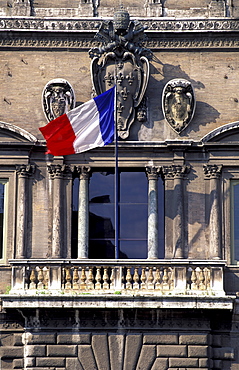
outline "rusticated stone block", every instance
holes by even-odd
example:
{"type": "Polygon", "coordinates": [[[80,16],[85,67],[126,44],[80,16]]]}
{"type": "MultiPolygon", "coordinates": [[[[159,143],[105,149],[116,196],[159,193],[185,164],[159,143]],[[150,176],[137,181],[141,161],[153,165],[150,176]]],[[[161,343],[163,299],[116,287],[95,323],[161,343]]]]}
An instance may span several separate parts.
{"type": "Polygon", "coordinates": [[[84,370],[79,361],[78,358],[66,358],[66,369],[73,370],[84,370]]]}
{"type": "Polygon", "coordinates": [[[123,366],[123,357],[124,339],[124,335],[123,335],[112,334],[108,336],[109,349],[110,357],[110,362],[111,370],[117,370],[123,366]]]}
{"type": "Polygon", "coordinates": [[[85,333],[87,334],[59,334],[57,337],[57,343],[60,344],[90,344],[91,342],[91,334],[85,333]]]}
{"type": "Polygon", "coordinates": [[[178,344],[178,334],[160,334],[162,335],[154,334],[145,334],[143,338],[143,343],[146,344],[178,344]]]}
{"type": "Polygon", "coordinates": [[[125,350],[124,367],[124,370],[131,370],[135,368],[136,366],[139,355],[142,345],[142,335],[132,334],[128,335],[127,335],[126,339],[125,350]]]}
{"type": "Polygon", "coordinates": [[[56,335],[54,334],[43,333],[41,334],[33,334],[29,333],[28,336],[28,344],[54,344],[56,339],[56,335]]]}
{"type": "Polygon", "coordinates": [[[190,346],[192,345],[188,346],[188,357],[207,357],[208,355],[208,346],[190,346]]]}
{"type": "Polygon", "coordinates": [[[80,362],[82,365],[84,369],[90,369],[92,370],[97,369],[94,356],[92,349],[90,345],[79,345],[78,348],[78,355],[80,362]]]}
{"type": "Polygon", "coordinates": [[[25,360],[25,366],[28,367],[34,367],[35,365],[35,357],[27,357],[25,360]]]}
{"type": "Polygon", "coordinates": [[[212,338],[212,345],[214,346],[221,347],[222,345],[222,336],[220,335],[213,335],[212,338]]]}
{"type": "Polygon", "coordinates": [[[64,367],[65,365],[65,358],[56,358],[50,357],[52,358],[47,357],[49,358],[36,358],[36,366],[39,367],[64,367]]]}
{"type": "Polygon", "coordinates": [[[198,359],[188,358],[170,358],[169,361],[169,367],[177,367],[175,368],[183,367],[187,367],[185,368],[192,367],[198,367],[199,364],[198,359]]]}
{"type": "Polygon", "coordinates": [[[151,370],[168,370],[168,359],[164,358],[156,358],[156,359],[153,365],[151,370]]]}
{"type": "Polygon", "coordinates": [[[152,345],[143,345],[138,362],[137,366],[137,370],[141,370],[142,369],[147,370],[151,370],[151,369],[156,357],[156,346],[152,345]]]}
{"type": "Polygon", "coordinates": [[[208,358],[202,358],[200,359],[199,360],[199,367],[202,368],[208,368],[209,366],[209,362],[210,362],[208,358]]]}
{"type": "Polygon", "coordinates": [[[214,348],[213,351],[213,357],[216,359],[224,359],[233,360],[235,356],[234,351],[234,349],[230,347],[223,347],[221,348],[214,348]]]}
{"type": "Polygon", "coordinates": [[[46,354],[46,346],[44,345],[27,345],[26,348],[26,355],[30,357],[44,357],[46,354]]]}
{"type": "Polygon", "coordinates": [[[24,365],[23,359],[14,359],[13,362],[13,369],[21,369],[25,366],[24,365]]]}
{"type": "Polygon", "coordinates": [[[23,357],[23,347],[0,347],[0,357],[3,358],[19,358],[23,357]]]}
{"type": "Polygon", "coordinates": [[[178,345],[158,345],[157,348],[157,357],[186,357],[187,355],[187,348],[186,346],[178,345]]]}
{"type": "Polygon", "coordinates": [[[13,345],[15,346],[19,346],[23,345],[22,338],[22,334],[14,334],[13,341],[13,345]]]}
{"type": "Polygon", "coordinates": [[[221,370],[222,368],[222,361],[220,360],[214,360],[213,363],[213,369],[220,369],[221,370]]]}
{"type": "Polygon", "coordinates": [[[47,348],[47,356],[53,357],[67,357],[76,356],[77,354],[77,346],[75,345],[48,345],[47,348]]]}
{"type": "Polygon", "coordinates": [[[101,334],[97,335],[93,335],[92,338],[92,347],[96,361],[97,365],[100,370],[103,366],[104,370],[110,370],[109,356],[108,341],[107,334],[101,334]]]}
{"type": "Polygon", "coordinates": [[[195,334],[189,335],[191,334],[186,334],[184,335],[180,335],[179,338],[179,344],[203,344],[208,344],[208,335],[206,334],[195,334]]]}

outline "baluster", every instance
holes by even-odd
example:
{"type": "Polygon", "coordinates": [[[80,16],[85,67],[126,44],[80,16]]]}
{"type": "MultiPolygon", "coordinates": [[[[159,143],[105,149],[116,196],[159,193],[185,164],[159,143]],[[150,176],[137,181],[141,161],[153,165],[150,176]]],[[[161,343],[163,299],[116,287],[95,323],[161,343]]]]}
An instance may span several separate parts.
{"type": "Polygon", "coordinates": [[[101,277],[100,268],[97,268],[96,276],[95,280],[96,279],[95,289],[98,290],[102,289],[101,288],[101,277]]]}
{"type": "Polygon", "coordinates": [[[49,268],[46,268],[44,274],[44,281],[45,289],[48,289],[49,288],[48,284],[49,286],[49,268]]]}
{"type": "Polygon", "coordinates": [[[115,289],[115,269],[114,266],[111,270],[110,281],[110,289],[113,290],[115,289]]]}
{"type": "Polygon", "coordinates": [[[109,286],[108,279],[109,281],[108,272],[107,268],[104,268],[103,281],[103,289],[106,290],[104,289],[109,289],[109,286]]]}
{"type": "Polygon", "coordinates": [[[205,285],[204,281],[205,283],[205,278],[203,268],[200,268],[199,275],[199,289],[201,290],[205,290],[205,285]]]}
{"type": "Polygon", "coordinates": [[[160,268],[156,268],[155,281],[155,289],[160,290],[162,288],[161,285],[161,279],[160,272],[160,268]]]}
{"type": "Polygon", "coordinates": [[[142,268],[141,277],[141,289],[144,290],[146,289],[146,277],[145,268],[142,268]]]}
{"type": "Polygon", "coordinates": [[[163,279],[162,277],[163,283],[163,290],[169,290],[169,279],[168,268],[164,268],[163,271],[163,279]]]}
{"type": "Polygon", "coordinates": [[[210,285],[211,277],[210,270],[209,268],[205,268],[205,281],[206,289],[209,290],[211,289],[211,283],[210,285]]]}
{"type": "Polygon", "coordinates": [[[66,281],[65,285],[65,289],[70,290],[71,288],[71,279],[72,281],[71,277],[71,273],[70,268],[65,268],[65,273],[66,273],[65,277],[66,281]]]}
{"type": "Polygon", "coordinates": [[[43,267],[39,267],[38,276],[38,280],[37,289],[44,289],[44,285],[43,282],[44,278],[43,271],[43,267]]]}
{"type": "Polygon", "coordinates": [[[196,269],[194,268],[192,269],[191,278],[191,289],[193,290],[197,290],[197,286],[196,281],[197,283],[196,269]]]}
{"type": "Polygon", "coordinates": [[[89,268],[88,281],[88,288],[89,290],[93,290],[94,289],[94,285],[93,280],[94,280],[93,269],[92,267],[89,268]]]}
{"type": "Polygon", "coordinates": [[[139,289],[139,279],[138,268],[135,268],[134,270],[133,281],[134,281],[133,285],[133,289],[139,289]]]}
{"type": "Polygon", "coordinates": [[[30,280],[29,289],[36,289],[36,277],[35,268],[32,268],[32,270],[30,276],[30,280]]]}
{"type": "Polygon", "coordinates": [[[130,272],[130,268],[127,268],[126,281],[126,289],[132,289],[132,283],[131,285],[132,277],[130,272]]]}
{"type": "Polygon", "coordinates": [[[79,275],[78,268],[76,267],[74,267],[73,274],[73,288],[74,290],[78,290],[79,288],[79,282],[78,284],[79,279],[79,275]]]}
{"type": "Polygon", "coordinates": [[[86,281],[86,276],[85,269],[86,268],[82,267],[80,279],[80,288],[81,290],[85,290],[87,288],[86,281]]]}
{"type": "Polygon", "coordinates": [[[154,282],[153,284],[154,278],[153,273],[153,269],[151,266],[149,269],[148,278],[147,285],[149,290],[150,290],[154,289],[154,282]]]}

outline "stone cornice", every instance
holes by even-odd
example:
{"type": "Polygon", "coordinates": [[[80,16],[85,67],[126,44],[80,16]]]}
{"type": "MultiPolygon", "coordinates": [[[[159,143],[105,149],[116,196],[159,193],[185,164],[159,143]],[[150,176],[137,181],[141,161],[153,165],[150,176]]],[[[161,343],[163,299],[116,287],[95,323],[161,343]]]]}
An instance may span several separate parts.
{"type": "MultiPolygon", "coordinates": [[[[53,18],[19,17],[0,17],[0,47],[7,48],[29,48],[74,49],[89,49],[100,44],[93,38],[103,20],[96,18],[63,18],[65,19],[53,18]]],[[[159,18],[150,20],[151,19],[138,19],[143,25],[148,27],[146,33],[148,37],[143,46],[154,51],[164,49],[231,49],[239,47],[239,20],[233,19],[195,19],[187,20],[159,18]]]]}
{"type": "MultiPolygon", "coordinates": [[[[0,17],[0,30],[13,30],[11,31],[20,30],[43,31],[78,32],[96,32],[103,20],[102,18],[55,18],[47,17],[43,18],[33,17],[0,17]]],[[[239,31],[239,19],[225,18],[210,18],[206,19],[202,18],[197,19],[193,18],[189,19],[155,18],[137,18],[138,21],[147,27],[147,33],[160,32],[158,31],[167,32],[181,32],[185,33],[192,32],[226,32],[239,31]]]]}

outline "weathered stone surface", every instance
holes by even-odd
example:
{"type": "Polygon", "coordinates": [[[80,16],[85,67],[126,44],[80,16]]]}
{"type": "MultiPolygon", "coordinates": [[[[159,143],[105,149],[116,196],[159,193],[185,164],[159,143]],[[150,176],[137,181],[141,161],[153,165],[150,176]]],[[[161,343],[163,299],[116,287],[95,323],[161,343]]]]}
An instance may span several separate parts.
{"type": "Polygon", "coordinates": [[[47,348],[47,356],[54,357],[52,356],[59,357],[65,357],[76,356],[77,354],[77,346],[75,345],[48,345],[47,348]]]}
{"type": "Polygon", "coordinates": [[[177,345],[179,346],[173,345],[157,345],[157,356],[160,357],[186,357],[187,355],[187,347],[182,345],[177,345]]]}
{"type": "Polygon", "coordinates": [[[19,358],[23,357],[23,347],[10,347],[6,346],[8,347],[0,347],[0,357],[3,358],[19,358]]]}
{"type": "Polygon", "coordinates": [[[24,360],[22,359],[14,359],[13,362],[13,369],[22,369],[24,366],[24,360]]]}
{"type": "Polygon", "coordinates": [[[66,358],[66,369],[75,370],[84,370],[80,363],[78,359],[72,358],[66,358]]]}
{"type": "Polygon", "coordinates": [[[56,358],[58,357],[52,358],[43,357],[41,358],[36,358],[36,366],[39,367],[52,367],[50,366],[57,367],[64,367],[65,365],[65,358],[56,358]]]}
{"type": "Polygon", "coordinates": [[[108,341],[107,334],[103,334],[99,335],[93,335],[92,338],[92,347],[97,365],[98,369],[110,370],[109,356],[108,341]]]}
{"type": "Polygon", "coordinates": [[[97,367],[92,349],[93,348],[89,345],[79,345],[78,348],[78,355],[80,362],[82,365],[84,369],[88,369],[97,370],[97,367]]]}
{"type": "Polygon", "coordinates": [[[206,334],[184,334],[179,336],[179,344],[207,344],[208,342],[208,335],[206,334]]]}
{"type": "Polygon", "coordinates": [[[46,354],[46,346],[44,345],[27,345],[26,348],[26,356],[33,357],[44,357],[46,354]]]}
{"type": "Polygon", "coordinates": [[[124,363],[124,370],[130,370],[135,368],[136,366],[139,355],[142,345],[142,335],[132,334],[126,336],[125,350],[124,363]]]}
{"type": "Polygon", "coordinates": [[[54,334],[43,333],[41,334],[30,334],[29,332],[27,339],[28,340],[28,344],[51,344],[55,343],[56,337],[56,335],[54,334]]]}
{"type": "Polygon", "coordinates": [[[151,369],[156,357],[156,346],[150,345],[143,345],[141,351],[136,370],[149,370],[151,369]]]}
{"type": "Polygon", "coordinates": [[[156,358],[154,363],[152,367],[152,370],[168,370],[168,359],[160,358],[156,358]]]}
{"type": "Polygon", "coordinates": [[[14,334],[13,341],[13,345],[15,346],[19,346],[23,345],[22,338],[22,334],[14,334]]]}
{"type": "Polygon", "coordinates": [[[198,359],[188,358],[170,358],[169,361],[169,367],[187,367],[198,367],[198,359]]]}
{"type": "Polygon", "coordinates": [[[234,349],[230,347],[224,347],[220,348],[214,348],[213,351],[213,357],[216,359],[229,359],[233,360],[235,356],[234,349]]]}
{"type": "Polygon", "coordinates": [[[111,370],[118,370],[118,368],[122,368],[123,364],[123,358],[124,340],[124,335],[122,335],[110,334],[108,338],[109,345],[110,361],[111,370]]]}
{"type": "Polygon", "coordinates": [[[25,360],[25,366],[28,367],[34,367],[36,362],[36,358],[34,357],[27,357],[25,360]]]}
{"type": "Polygon", "coordinates": [[[155,334],[145,334],[143,338],[143,343],[146,344],[178,344],[178,334],[159,334],[161,335],[155,334]]]}
{"type": "Polygon", "coordinates": [[[200,358],[199,361],[199,367],[201,368],[205,368],[209,367],[210,362],[208,358],[200,358]]]}
{"type": "Polygon", "coordinates": [[[57,339],[57,343],[60,344],[90,344],[91,342],[91,334],[58,334],[57,339]]]}
{"type": "Polygon", "coordinates": [[[209,350],[208,346],[193,346],[189,345],[188,348],[188,357],[207,357],[208,355],[208,350],[209,350]]]}

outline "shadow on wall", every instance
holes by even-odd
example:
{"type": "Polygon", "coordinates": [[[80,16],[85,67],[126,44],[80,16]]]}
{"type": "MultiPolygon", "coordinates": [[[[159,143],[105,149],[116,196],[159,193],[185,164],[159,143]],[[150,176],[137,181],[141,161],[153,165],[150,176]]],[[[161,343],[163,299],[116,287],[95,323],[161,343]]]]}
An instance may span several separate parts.
{"type": "MultiPolygon", "coordinates": [[[[158,59],[154,57],[154,61],[162,66],[161,70],[150,64],[150,78],[148,88],[146,95],[148,95],[149,99],[153,104],[150,109],[153,113],[150,118],[151,119],[146,122],[142,124],[148,128],[153,128],[155,121],[160,121],[164,119],[162,108],[162,96],[163,90],[166,84],[171,80],[177,78],[182,78],[188,80],[193,86],[194,90],[198,89],[199,90],[205,88],[205,85],[201,82],[193,79],[186,73],[182,70],[180,65],[164,64],[158,59]],[[164,77],[160,80],[156,80],[153,75],[161,74],[164,77]],[[156,105],[156,111],[154,108],[156,105]],[[157,94],[154,92],[157,91],[157,94]],[[150,91],[152,88],[152,92],[150,91]]],[[[191,122],[187,128],[181,132],[180,136],[186,136],[192,131],[196,132],[199,131],[200,127],[206,125],[210,123],[215,123],[218,118],[219,118],[220,114],[217,110],[210,105],[205,102],[197,101],[197,95],[196,98],[196,107],[194,116],[191,122]]],[[[139,130],[141,125],[138,125],[138,130],[139,130]]]]}

